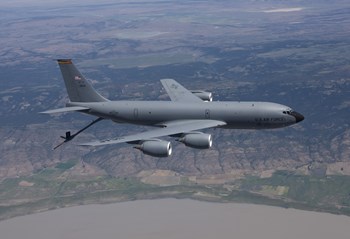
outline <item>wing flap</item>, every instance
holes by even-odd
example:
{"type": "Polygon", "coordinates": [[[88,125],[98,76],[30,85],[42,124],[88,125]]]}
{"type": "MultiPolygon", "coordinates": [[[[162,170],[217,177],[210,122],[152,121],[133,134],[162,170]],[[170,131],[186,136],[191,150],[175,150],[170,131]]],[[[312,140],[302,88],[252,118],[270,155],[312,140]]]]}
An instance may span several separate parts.
{"type": "Polygon", "coordinates": [[[214,120],[181,120],[177,121],[172,121],[161,124],[165,126],[164,128],[158,128],[154,130],[148,131],[133,135],[122,137],[117,138],[109,140],[100,141],[84,143],[78,145],[85,146],[100,146],[113,144],[124,143],[128,143],[137,142],[164,136],[169,136],[192,131],[197,130],[222,126],[226,125],[226,123],[222,121],[214,120]]]}

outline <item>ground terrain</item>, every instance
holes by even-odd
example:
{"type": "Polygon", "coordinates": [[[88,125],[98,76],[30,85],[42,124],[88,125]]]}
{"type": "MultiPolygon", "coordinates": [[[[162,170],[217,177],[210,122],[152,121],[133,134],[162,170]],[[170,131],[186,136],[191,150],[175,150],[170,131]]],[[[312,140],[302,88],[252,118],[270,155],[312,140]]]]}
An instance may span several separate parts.
{"type": "MultiPolygon", "coordinates": [[[[0,45],[0,80],[1,84],[0,93],[0,192],[1,218],[58,207],[95,202],[107,202],[160,196],[191,197],[217,201],[244,201],[349,214],[350,138],[349,121],[350,61],[350,6],[348,2],[339,0],[330,4],[326,1],[271,1],[264,1],[136,1],[129,3],[125,1],[76,4],[68,3],[58,6],[53,3],[44,5],[39,1],[17,7],[10,3],[0,2],[0,45]],[[237,130],[207,130],[214,135],[214,148],[200,151],[174,143],[174,155],[170,158],[155,158],[146,156],[126,145],[119,145],[92,149],[76,147],[73,143],[52,152],[53,147],[60,142],[59,136],[68,130],[76,131],[93,119],[89,116],[70,114],[49,117],[36,113],[49,109],[63,107],[67,98],[60,72],[53,59],[72,58],[84,74],[103,95],[111,99],[169,100],[158,79],[172,77],[189,89],[202,89],[212,91],[216,100],[248,100],[277,102],[291,106],[305,115],[306,119],[300,124],[280,130],[257,131],[237,130]]],[[[115,137],[141,131],[148,128],[102,122],[77,138],[80,142],[115,137]]]]}

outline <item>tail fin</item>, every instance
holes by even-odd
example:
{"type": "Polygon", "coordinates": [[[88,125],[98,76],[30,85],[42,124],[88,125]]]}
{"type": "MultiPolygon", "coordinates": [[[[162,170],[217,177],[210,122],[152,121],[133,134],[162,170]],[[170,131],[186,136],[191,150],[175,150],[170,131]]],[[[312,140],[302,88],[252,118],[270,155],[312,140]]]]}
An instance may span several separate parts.
{"type": "Polygon", "coordinates": [[[59,65],[65,84],[69,98],[71,102],[103,102],[108,100],[95,91],[95,90],[78,70],[73,63],[71,59],[58,59],[57,61],[59,65]]]}

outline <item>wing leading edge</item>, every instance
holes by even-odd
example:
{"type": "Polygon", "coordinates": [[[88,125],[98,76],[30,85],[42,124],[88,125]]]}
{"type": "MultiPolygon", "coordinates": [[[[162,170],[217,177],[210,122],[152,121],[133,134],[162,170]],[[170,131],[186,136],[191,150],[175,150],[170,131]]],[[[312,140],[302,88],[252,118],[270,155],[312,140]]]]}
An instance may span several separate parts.
{"type": "Polygon", "coordinates": [[[91,142],[79,144],[81,146],[99,146],[115,144],[122,143],[138,143],[138,142],[156,138],[158,137],[176,135],[176,134],[187,133],[192,131],[210,128],[222,126],[226,125],[226,123],[222,121],[214,120],[181,120],[177,121],[173,121],[162,124],[165,127],[161,128],[158,128],[154,130],[144,132],[133,135],[131,135],[114,139],[101,141],[91,142]]]}

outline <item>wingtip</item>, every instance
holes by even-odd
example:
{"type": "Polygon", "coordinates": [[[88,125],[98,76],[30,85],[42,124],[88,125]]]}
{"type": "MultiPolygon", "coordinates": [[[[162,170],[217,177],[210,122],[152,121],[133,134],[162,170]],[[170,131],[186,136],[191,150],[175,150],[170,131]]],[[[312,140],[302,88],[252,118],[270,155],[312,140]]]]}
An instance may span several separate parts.
{"type": "Polygon", "coordinates": [[[50,114],[49,111],[43,111],[41,112],[37,112],[40,114],[50,114]]]}

